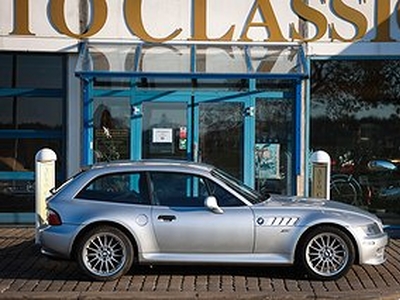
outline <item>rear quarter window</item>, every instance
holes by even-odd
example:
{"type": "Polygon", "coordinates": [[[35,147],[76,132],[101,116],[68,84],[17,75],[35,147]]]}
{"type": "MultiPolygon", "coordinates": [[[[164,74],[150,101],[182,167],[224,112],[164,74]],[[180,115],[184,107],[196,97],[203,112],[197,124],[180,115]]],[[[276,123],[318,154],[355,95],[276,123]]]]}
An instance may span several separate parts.
{"type": "Polygon", "coordinates": [[[147,174],[139,172],[137,173],[120,173],[104,175],[96,178],[93,180],[80,191],[76,197],[78,199],[112,202],[128,203],[135,204],[150,204],[147,184],[146,175],[147,174]]]}

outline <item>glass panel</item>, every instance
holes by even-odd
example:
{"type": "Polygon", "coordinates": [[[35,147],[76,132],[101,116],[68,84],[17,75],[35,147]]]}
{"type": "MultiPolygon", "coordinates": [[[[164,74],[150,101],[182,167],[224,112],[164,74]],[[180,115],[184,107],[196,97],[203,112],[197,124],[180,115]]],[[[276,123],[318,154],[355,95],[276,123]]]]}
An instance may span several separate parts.
{"type": "Polygon", "coordinates": [[[15,180],[9,179],[7,180],[0,180],[0,213],[7,212],[35,212],[35,199],[34,180],[15,180]]]}
{"type": "Polygon", "coordinates": [[[235,46],[219,46],[196,46],[196,73],[248,73],[245,53],[243,47],[235,46]]]}
{"type": "Polygon", "coordinates": [[[147,185],[146,181],[146,177],[144,173],[120,173],[116,174],[111,174],[97,178],[82,190],[77,196],[77,198],[88,200],[104,201],[135,204],[143,204],[145,205],[150,204],[147,185]]]}
{"type": "Polygon", "coordinates": [[[267,46],[269,47],[261,46],[248,47],[248,52],[251,64],[252,71],[256,73],[277,74],[288,74],[303,73],[304,71],[299,59],[299,48],[297,47],[267,46]]]}
{"type": "MultiPolygon", "coordinates": [[[[19,139],[1,139],[0,146],[0,172],[8,172],[12,171],[23,172],[34,172],[35,168],[35,156],[40,149],[49,148],[55,151],[58,157],[62,158],[63,153],[60,140],[44,139],[33,139],[21,138],[19,139]]],[[[58,159],[57,164],[58,170],[60,170],[62,159],[58,159]]]]}
{"type": "Polygon", "coordinates": [[[186,159],[187,155],[187,103],[147,103],[143,103],[143,127],[142,131],[143,151],[142,158],[161,158],[186,159]]]}
{"type": "Polygon", "coordinates": [[[0,53],[0,87],[3,87],[8,88],[12,87],[13,78],[12,74],[13,66],[13,55],[11,54],[6,54],[2,53],[1,55],[0,53]]]}
{"type": "Polygon", "coordinates": [[[220,44],[207,45],[148,44],[91,44],[82,48],[76,69],[77,72],[102,72],[106,71],[129,75],[135,73],[141,77],[140,73],[160,74],[164,73],[187,74],[241,74],[245,76],[251,74],[304,74],[304,58],[300,46],[294,46],[278,45],[274,46],[238,45],[233,46],[220,44]]]}
{"type": "Polygon", "coordinates": [[[204,201],[208,195],[207,188],[204,180],[196,176],[187,174],[160,172],[151,172],[152,185],[154,190],[153,194],[155,202],[159,205],[164,206],[187,207],[204,207],[204,201]]]}
{"type": "Polygon", "coordinates": [[[243,163],[244,121],[243,114],[244,104],[240,102],[226,102],[222,103],[200,103],[200,122],[199,148],[201,161],[212,164],[224,170],[239,179],[243,180],[243,163]]]}
{"type": "Polygon", "coordinates": [[[110,161],[115,160],[122,160],[130,158],[130,103],[129,98],[94,98],[94,162],[110,161]]]}
{"type": "Polygon", "coordinates": [[[256,117],[255,174],[255,188],[262,193],[268,193],[289,194],[293,193],[292,176],[293,126],[293,99],[278,99],[258,98],[256,101],[256,117]]]}
{"type": "Polygon", "coordinates": [[[312,61],[311,102],[311,148],[326,150],[332,158],[331,198],[354,204],[368,209],[379,214],[386,224],[400,224],[400,173],[398,168],[400,160],[400,60],[368,60],[338,61],[312,61]],[[392,168],[388,168],[391,162],[392,168]]]}
{"type": "Polygon", "coordinates": [[[7,97],[5,98],[0,98],[0,104],[2,108],[0,112],[0,129],[20,129],[61,130],[63,119],[63,102],[61,98],[57,98],[17,97],[12,98],[7,97]]]}
{"type": "Polygon", "coordinates": [[[83,46],[78,61],[76,69],[77,72],[94,71],[126,72],[131,72],[138,71],[135,69],[136,51],[139,44],[133,44],[129,45],[125,44],[90,44],[87,48],[83,46]]]}
{"type": "Polygon", "coordinates": [[[169,73],[190,73],[191,69],[190,62],[191,47],[185,46],[153,45],[144,45],[142,49],[139,64],[139,71],[144,72],[169,73]]]}
{"type": "MultiPolygon", "coordinates": [[[[59,158],[56,162],[56,170],[62,170],[63,161],[62,158],[62,142],[59,140],[33,139],[1,139],[0,148],[0,172],[6,172],[8,178],[0,180],[0,212],[34,212],[35,208],[34,174],[35,166],[35,156],[40,149],[49,148],[54,150],[59,158]],[[22,178],[20,179],[12,179],[14,178],[22,178]],[[26,178],[33,178],[31,179],[24,179],[26,178]]],[[[2,178],[7,176],[3,174],[2,178]]]]}
{"type": "Polygon", "coordinates": [[[207,180],[207,187],[208,185],[210,191],[210,195],[215,196],[217,200],[219,206],[224,207],[229,207],[244,206],[245,204],[240,200],[236,197],[218,185],[212,181],[211,180],[207,180]]]}
{"type": "Polygon", "coordinates": [[[16,83],[16,87],[46,88],[63,88],[63,57],[58,55],[17,55],[16,83]],[[33,77],[32,74],[36,74],[33,77]]]}
{"type": "Polygon", "coordinates": [[[17,101],[13,101],[13,98],[7,97],[0,97],[0,103],[1,107],[0,112],[0,129],[14,129],[15,127],[13,120],[13,113],[14,109],[13,108],[17,101]]]}

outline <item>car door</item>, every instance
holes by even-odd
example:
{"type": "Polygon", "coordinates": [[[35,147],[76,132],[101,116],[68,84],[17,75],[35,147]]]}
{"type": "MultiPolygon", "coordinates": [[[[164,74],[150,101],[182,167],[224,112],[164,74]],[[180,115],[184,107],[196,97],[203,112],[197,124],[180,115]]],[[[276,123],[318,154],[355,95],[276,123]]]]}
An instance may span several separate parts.
{"type": "Polygon", "coordinates": [[[238,199],[227,191],[218,186],[220,192],[216,196],[227,203],[226,207],[222,207],[223,213],[219,214],[212,212],[204,206],[204,201],[210,194],[210,185],[208,179],[189,174],[177,173],[153,172],[151,176],[153,188],[153,196],[156,203],[152,210],[152,218],[153,226],[160,253],[210,254],[227,253],[252,253],[254,243],[254,221],[252,209],[245,205],[238,199]],[[225,200],[229,198],[231,202],[225,200]]]}

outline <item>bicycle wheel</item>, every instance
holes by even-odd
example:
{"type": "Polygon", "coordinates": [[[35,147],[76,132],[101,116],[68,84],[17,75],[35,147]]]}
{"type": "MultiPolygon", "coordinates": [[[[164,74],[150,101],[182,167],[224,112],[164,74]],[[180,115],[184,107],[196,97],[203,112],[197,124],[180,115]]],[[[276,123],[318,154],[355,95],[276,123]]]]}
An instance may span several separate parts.
{"type": "Polygon", "coordinates": [[[352,205],[361,207],[363,206],[362,199],[362,194],[360,189],[358,185],[353,178],[346,176],[345,177],[341,176],[342,177],[333,177],[331,181],[330,189],[331,195],[331,199],[337,201],[343,202],[352,205]]]}

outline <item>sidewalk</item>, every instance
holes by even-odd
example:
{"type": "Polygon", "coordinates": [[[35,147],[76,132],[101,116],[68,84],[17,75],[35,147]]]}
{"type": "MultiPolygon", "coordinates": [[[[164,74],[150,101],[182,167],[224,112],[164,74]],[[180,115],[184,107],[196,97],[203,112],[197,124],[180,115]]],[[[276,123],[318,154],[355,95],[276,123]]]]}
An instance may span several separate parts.
{"type": "Polygon", "coordinates": [[[52,260],[41,255],[39,247],[34,244],[34,227],[0,227],[0,299],[151,299],[299,299],[400,299],[400,239],[392,239],[387,250],[388,259],[385,264],[378,266],[354,266],[345,277],[333,282],[312,281],[296,278],[292,268],[200,267],[138,267],[122,278],[112,282],[92,282],[83,277],[75,263],[61,260],[52,260]]]}

